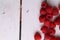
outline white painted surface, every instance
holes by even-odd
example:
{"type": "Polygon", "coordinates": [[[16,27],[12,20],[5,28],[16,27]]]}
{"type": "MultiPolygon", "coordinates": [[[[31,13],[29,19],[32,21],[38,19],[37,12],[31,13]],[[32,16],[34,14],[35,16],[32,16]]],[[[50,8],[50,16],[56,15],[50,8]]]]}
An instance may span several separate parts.
{"type": "Polygon", "coordinates": [[[20,3],[20,1],[18,0],[0,0],[0,40],[19,40],[19,20],[20,14],[19,16],[20,12],[20,8],[19,10],[20,5],[19,7],[20,3]]]}
{"type": "MultiPolygon", "coordinates": [[[[43,37],[44,36],[43,33],[40,31],[40,28],[41,28],[42,24],[41,23],[39,23],[39,19],[38,18],[39,17],[39,9],[41,8],[41,2],[42,2],[42,0],[22,0],[22,36],[21,37],[22,39],[21,40],[34,40],[34,34],[36,31],[39,31],[42,34],[42,40],[43,40],[43,37]],[[29,10],[29,11],[28,11],[29,10]],[[28,12],[27,11],[28,11],[28,12]]],[[[54,6],[57,6],[59,2],[59,0],[53,0],[53,1],[52,0],[48,0],[49,3],[54,6]]],[[[56,27],[56,30],[57,32],[56,32],[56,36],[58,34],[60,35],[60,34],[59,34],[60,32],[58,33],[58,30],[57,29],[58,29],[58,27],[56,27]]]]}

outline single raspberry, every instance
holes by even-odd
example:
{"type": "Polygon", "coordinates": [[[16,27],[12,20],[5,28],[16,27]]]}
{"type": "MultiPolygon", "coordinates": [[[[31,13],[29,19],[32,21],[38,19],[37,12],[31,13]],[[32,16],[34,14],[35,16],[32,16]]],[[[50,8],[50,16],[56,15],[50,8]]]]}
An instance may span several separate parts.
{"type": "Polygon", "coordinates": [[[59,14],[58,8],[54,7],[53,10],[52,14],[55,16],[59,14]]]}
{"type": "Polygon", "coordinates": [[[47,34],[44,35],[45,40],[50,40],[51,39],[51,35],[47,34]]]}
{"type": "Polygon", "coordinates": [[[42,26],[41,30],[45,35],[47,33],[48,29],[46,26],[42,26]]]}
{"type": "Polygon", "coordinates": [[[47,6],[47,2],[43,1],[41,5],[42,8],[46,8],[47,6]]]}
{"type": "Polygon", "coordinates": [[[53,28],[53,30],[56,26],[55,22],[51,22],[50,24],[50,28],[53,28]]]}
{"type": "Polygon", "coordinates": [[[59,29],[60,31],[60,27],[59,25],[59,29]]]}
{"type": "Polygon", "coordinates": [[[52,6],[48,5],[46,8],[47,13],[52,14],[53,8],[52,6]]]}
{"type": "Polygon", "coordinates": [[[45,15],[46,14],[46,10],[42,8],[41,7],[40,12],[41,15],[45,15]]]}
{"type": "Polygon", "coordinates": [[[56,37],[56,40],[60,40],[60,37],[56,37]]]}
{"type": "Polygon", "coordinates": [[[45,17],[46,16],[43,15],[39,16],[39,20],[40,22],[44,22],[45,21],[45,17]]]}
{"type": "Polygon", "coordinates": [[[50,26],[50,20],[48,20],[46,19],[44,23],[45,26],[48,27],[50,26]]]}
{"type": "Polygon", "coordinates": [[[58,8],[60,11],[60,5],[59,3],[58,8]]]}
{"type": "Polygon", "coordinates": [[[54,16],[48,13],[46,15],[46,19],[51,20],[53,17],[54,16]]]}
{"type": "Polygon", "coordinates": [[[51,39],[49,40],[56,40],[56,37],[55,36],[51,36],[51,39]]]}
{"type": "Polygon", "coordinates": [[[60,25],[60,16],[58,16],[54,21],[56,25],[60,25]]]}
{"type": "Polygon", "coordinates": [[[48,31],[50,35],[54,35],[55,33],[55,29],[50,28],[48,31]]]}
{"type": "Polygon", "coordinates": [[[37,40],[41,40],[41,36],[39,32],[36,32],[34,36],[34,39],[37,40]]]}

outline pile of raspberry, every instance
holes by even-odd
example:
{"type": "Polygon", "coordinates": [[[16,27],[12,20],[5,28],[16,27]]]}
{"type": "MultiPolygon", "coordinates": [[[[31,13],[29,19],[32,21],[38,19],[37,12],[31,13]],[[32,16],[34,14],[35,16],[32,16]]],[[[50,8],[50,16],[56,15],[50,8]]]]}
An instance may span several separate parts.
{"type": "MultiPolygon", "coordinates": [[[[60,37],[55,36],[56,30],[55,29],[56,25],[60,25],[60,16],[59,12],[60,8],[60,4],[59,3],[58,7],[52,6],[48,3],[46,2],[48,1],[43,1],[41,4],[40,14],[39,19],[40,24],[41,23],[45,23],[44,24],[41,28],[40,30],[41,30],[44,35],[44,40],[60,40],[60,37]],[[53,17],[56,16],[56,18],[54,20],[53,17]]],[[[41,40],[42,38],[40,33],[38,32],[36,32],[34,36],[34,40],[41,40]]],[[[60,28],[60,27],[59,26],[59,28],[60,28]]]]}

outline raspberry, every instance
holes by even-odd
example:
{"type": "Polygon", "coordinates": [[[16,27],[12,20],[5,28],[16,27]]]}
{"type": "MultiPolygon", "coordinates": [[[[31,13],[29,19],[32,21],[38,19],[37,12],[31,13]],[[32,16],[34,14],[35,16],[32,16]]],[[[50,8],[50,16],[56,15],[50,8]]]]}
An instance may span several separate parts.
{"type": "Polygon", "coordinates": [[[57,25],[53,22],[50,23],[50,28],[55,28],[56,26],[57,25]]]}
{"type": "Polygon", "coordinates": [[[39,20],[40,22],[44,22],[45,21],[45,17],[46,16],[43,15],[39,16],[39,20]]]}
{"type": "Polygon", "coordinates": [[[47,4],[47,2],[43,1],[45,2],[42,2],[41,6],[42,8],[46,8],[47,4]]]}
{"type": "Polygon", "coordinates": [[[55,36],[51,36],[51,40],[56,40],[56,37],[55,36]]]}
{"type": "Polygon", "coordinates": [[[46,15],[46,19],[51,20],[53,17],[51,14],[47,13],[46,15]]]}
{"type": "Polygon", "coordinates": [[[46,14],[46,10],[42,8],[41,7],[40,12],[41,15],[45,15],[46,14]]]}
{"type": "Polygon", "coordinates": [[[36,32],[34,36],[34,39],[37,40],[41,40],[41,36],[39,32],[36,32]]]}
{"type": "Polygon", "coordinates": [[[58,8],[60,11],[60,5],[59,3],[58,8]]]}
{"type": "Polygon", "coordinates": [[[58,16],[54,21],[56,25],[60,25],[60,16],[58,16]]]}
{"type": "Polygon", "coordinates": [[[60,31],[60,27],[59,25],[59,29],[60,31]]]}
{"type": "Polygon", "coordinates": [[[45,26],[48,27],[50,26],[50,20],[48,20],[46,19],[44,23],[45,26]]]}
{"type": "Polygon", "coordinates": [[[52,12],[54,16],[58,15],[59,13],[58,8],[54,7],[53,10],[53,12],[52,12]]]}
{"type": "Polygon", "coordinates": [[[42,26],[41,30],[45,35],[47,32],[48,28],[46,26],[42,26]]]}
{"type": "Polygon", "coordinates": [[[48,32],[49,32],[50,35],[54,35],[55,33],[55,29],[51,29],[51,27],[48,32]]]}
{"type": "Polygon", "coordinates": [[[56,40],[60,40],[60,37],[56,37],[56,40]]]}
{"type": "Polygon", "coordinates": [[[47,13],[52,14],[52,10],[53,10],[52,6],[48,5],[46,8],[47,13]]]}
{"type": "Polygon", "coordinates": [[[45,38],[44,36],[45,40],[50,40],[51,38],[52,37],[48,34],[45,34],[45,38]]]}

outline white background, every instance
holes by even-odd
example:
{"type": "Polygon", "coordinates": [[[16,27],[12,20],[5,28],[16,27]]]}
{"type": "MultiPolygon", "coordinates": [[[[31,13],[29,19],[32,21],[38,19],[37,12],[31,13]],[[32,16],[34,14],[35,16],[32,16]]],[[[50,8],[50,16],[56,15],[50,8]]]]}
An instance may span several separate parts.
{"type": "MultiPolygon", "coordinates": [[[[39,23],[39,17],[38,19],[39,15],[39,11],[41,7],[41,2],[44,0],[22,0],[22,34],[21,38],[23,38],[20,40],[34,40],[34,33],[37,31],[39,31],[41,34],[42,35],[42,40],[43,40],[44,37],[43,36],[44,36],[42,32],[40,30],[40,29],[42,25],[43,24],[39,23]]],[[[60,0],[48,0],[48,4],[49,2],[52,6],[56,6],[57,7],[60,2],[60,0]]],[[[60,31],[58,27],[58,26],[54,29],[56,29],[56,34],[54,35],[60,35],[60,31]]]]}
{"type": "Polygon", "coordinates": [[[20,5],[19,7],[20,3],[20,0],[0,0],[0,40],[19,40],[19,24],[20,12],[20,5]]]}

